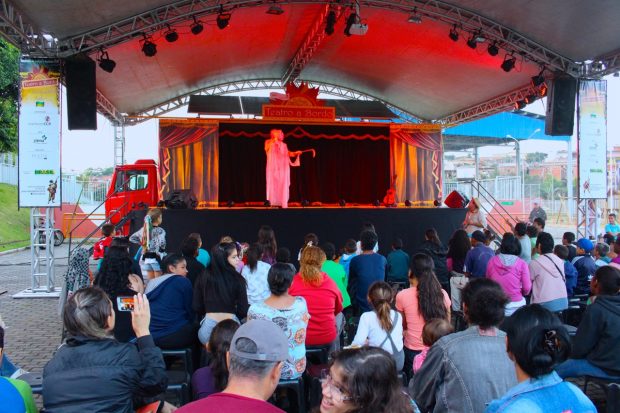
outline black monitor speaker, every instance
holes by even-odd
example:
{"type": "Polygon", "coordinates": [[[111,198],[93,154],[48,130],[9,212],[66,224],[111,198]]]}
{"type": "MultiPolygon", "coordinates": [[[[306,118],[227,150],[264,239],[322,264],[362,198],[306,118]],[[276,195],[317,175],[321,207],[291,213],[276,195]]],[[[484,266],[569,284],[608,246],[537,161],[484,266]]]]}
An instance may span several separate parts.
{"type": "Polygon", "coordinates": [[[167,198],[164,202],[166,207],[170,209],[194,209],[198,204],[196,197],[193,192],[189,189],[183,189],[179,190],[172,190],[167,198]]]}
{"type": "Polygon", "coordinates": [[[65,79],[66,85],[68,130],[97,130],[96,80],[96,69],[95,62],[87,56],[79,55],[65,60],[65,79]]]}
{"type": "Polygon", "coordinates": [[[552,136],[569,136],[573,135],[575,106],[577,83],[576,79],[566,74],[561,76],[557,76],[549,83],[545,128],[545,134],[552,136]]]}

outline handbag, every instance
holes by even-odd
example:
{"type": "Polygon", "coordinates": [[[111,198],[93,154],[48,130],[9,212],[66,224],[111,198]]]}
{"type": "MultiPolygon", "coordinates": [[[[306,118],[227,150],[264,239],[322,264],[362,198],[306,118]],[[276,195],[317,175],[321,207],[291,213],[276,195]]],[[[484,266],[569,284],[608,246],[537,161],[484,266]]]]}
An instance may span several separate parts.
{"type": "Polygon", "coordinates": [[[404,347],[399,351],[396,346],[391,336],[394,329],[398,320],[399,313],[395,311],[395,316],[393,322],[392,328],[387,334],[385,339],[381,343],[378,347],[382,348],[385,342],[389,340],[391,345],[392,351],[392,356],[396,363],[397,370],[400,371],[404,365],[405,356],[404,351],[404,347]]]}

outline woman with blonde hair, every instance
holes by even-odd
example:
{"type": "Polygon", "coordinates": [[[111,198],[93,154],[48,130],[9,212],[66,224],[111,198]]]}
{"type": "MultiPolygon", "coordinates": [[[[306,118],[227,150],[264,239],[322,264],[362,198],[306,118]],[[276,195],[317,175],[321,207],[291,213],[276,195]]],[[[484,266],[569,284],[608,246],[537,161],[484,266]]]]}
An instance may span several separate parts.
{"type": "Polygon", "coordinates": [[[342,321],[342,296],[335,282],[325,273],[320,270],[326,259],[325,253],[317,246],[308,246],[303,249],[301,256],[299,273],[295,275],[289,291],[290,295],[303,297],[306,301],[310,318],[307,329],[306,344],[312,346],[325,345],[338,342],[338,330],[336,316],[342,321]]]}

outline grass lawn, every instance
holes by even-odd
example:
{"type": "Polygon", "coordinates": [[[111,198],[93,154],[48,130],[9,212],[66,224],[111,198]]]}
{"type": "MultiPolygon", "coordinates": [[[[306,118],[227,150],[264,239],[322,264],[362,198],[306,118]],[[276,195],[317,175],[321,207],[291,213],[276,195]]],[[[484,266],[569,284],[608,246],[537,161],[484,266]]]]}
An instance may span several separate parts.
{"type": "Polygon", "coordinates": [[[30,220],[29,215],[29,208],[17,209],[17,186],[5,184],[0,184],[0,251],[3,251],[29,245],[30,234],[29,231],[30,220]]]}

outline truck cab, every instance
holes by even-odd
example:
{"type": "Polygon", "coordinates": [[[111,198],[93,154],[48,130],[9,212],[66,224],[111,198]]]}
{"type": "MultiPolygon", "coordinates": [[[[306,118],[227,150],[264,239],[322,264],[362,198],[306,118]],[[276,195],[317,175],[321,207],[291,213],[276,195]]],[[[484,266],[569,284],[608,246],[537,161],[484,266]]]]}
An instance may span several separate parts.
{"type": "Polygon", "coordinates": [[[141,210],[150,207],[156,206],[159,200],[159,190],[160,186],[156,162],[153,160],[137,160],[134,164],[120,165],[115,168],[110,187],[108,191],[105,203],[106,216],[112,224],[116,225],[123,235],[128,235],[129,225],[129,221],[125,219],[129,213],[134,210],[141,210]]]}

